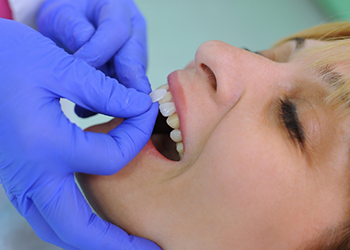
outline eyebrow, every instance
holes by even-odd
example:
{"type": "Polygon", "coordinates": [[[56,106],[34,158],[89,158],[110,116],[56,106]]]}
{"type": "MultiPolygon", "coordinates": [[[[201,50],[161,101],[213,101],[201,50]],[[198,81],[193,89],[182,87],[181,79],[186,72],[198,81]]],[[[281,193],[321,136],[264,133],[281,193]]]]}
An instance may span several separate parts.
{"type": "MultiPolygon", "coordinates": [[[[332,87],[332,86],[337,88],[345,84],[344,75],[340,73],[335,71],[335,67],[332,65],[328,64],[324,66],[317,69],[317,72],[319,76],[326,84],[332,87]]],[[[306,39],[296,37],[298,38],[291,39],[295,41],[296,41],[296,46],[295,48],[299,50],[304,48],[306,39]]]]}
{"type": "Polygon", "coordinates": [[[340,73],[335,71],[335,67],[329,64],[326,65],[318,69],[317,72],[318,74],[326,84],[332,87],[333,86],[337,88],[345,84],[344,75],[340,73]]]}

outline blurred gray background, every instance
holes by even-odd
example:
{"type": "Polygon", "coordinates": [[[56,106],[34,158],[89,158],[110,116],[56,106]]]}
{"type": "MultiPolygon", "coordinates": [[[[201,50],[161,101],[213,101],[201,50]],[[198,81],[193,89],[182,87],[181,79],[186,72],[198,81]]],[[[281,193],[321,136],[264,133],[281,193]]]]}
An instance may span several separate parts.
{"type": "MultiPolygon", "coordinates": [[[[135,0],[141,11],[147,19],[148,27],[149,54],[148,75],[153,89],[162,84],[166,83],[167,75],[173,71],[182,68],[193,59],[197,48],[202,43],[209,40],[221,40],[238,47],[245,47],[255,51],[268,48],[277,40],[297,31],[316,25],[336,19],[337,15],[323,10],[331,9],[327,6],[318,4],[316,0],[244,0],[153,0],[135,0]]],[[[58,248],[43,242],[38,238],[23,218],[19,216],[6,197],[2,187],[0,187],[0,250],[53,250],[58,248]]],[[[73,104],[66,100],[61,100],[62,109],[72,122],[83,128],[91,125],[109,120],[111,118],[100,115],[86,119],[80,119],[73,113],[73,104]]],[[[347,0],[331,0],[337,2],[347,0]]]]}

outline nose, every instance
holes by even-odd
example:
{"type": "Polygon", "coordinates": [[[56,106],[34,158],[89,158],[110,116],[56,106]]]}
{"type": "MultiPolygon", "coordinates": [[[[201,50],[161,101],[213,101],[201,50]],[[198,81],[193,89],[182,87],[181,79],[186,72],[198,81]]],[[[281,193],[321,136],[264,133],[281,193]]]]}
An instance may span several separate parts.
{"type": "Polygon", "coordinates": [[[211,74],[215,77],[216,83],[216,91],[215,95],[218,102],[227,105],[234,105],[248,88],[260,81],[262,76],[261,71],[265,71],[264,66],[267,62],[260,62],[263,58],[259,55],[233,46],[220,41],[210,41],[202,44],[197,50],[195,58],[195,67],[197,72],[207,77],[211,74]]]}

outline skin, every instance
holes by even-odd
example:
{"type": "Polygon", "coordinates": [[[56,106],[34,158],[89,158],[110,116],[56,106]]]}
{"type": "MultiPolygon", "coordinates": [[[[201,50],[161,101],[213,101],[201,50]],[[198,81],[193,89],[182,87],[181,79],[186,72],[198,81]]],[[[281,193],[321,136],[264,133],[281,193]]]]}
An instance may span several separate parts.
{"type": "MultiPolygon", "coordinates": [[[[169,75],[168,80],[179,117],[185,150],[183,159],[178,162],[169,161],[157,152],[150,142],[124,169],[112,176],[76,175],[90,203],[101,217],[121,227],[128,232],[154,241],[163,249],[299,249],[325,230],[332,228],[343,220],[346,213],[348,161],[349,128],[345,125],[350,119],[341,115],[333,108],[325,106],[322,100],[327,93],[326,83],[322,82],[314,70],[306,67],[311,60],[303,57],[292,60],[292,56],[300,50],[322,43],[308,40],[302,48],[296,50],[296,41],[291,41],[270,50],[262,51],[260,55],[217,41],[206,42],[198,48],[194,61],[183,70],[176,71],[169,75]],[[305,142],[301,143],[291,136],[280,116],[280,99],[289,98],[296,106],[298,118],[304,128],[305,142]],[[210,68],[216,79],[216,83],[208,70],[204,70],[203,64],[210,68]]],[[[87,130],[106,133],[121,121],[115,118],[109,123],[92,127],[87,130]]]]}

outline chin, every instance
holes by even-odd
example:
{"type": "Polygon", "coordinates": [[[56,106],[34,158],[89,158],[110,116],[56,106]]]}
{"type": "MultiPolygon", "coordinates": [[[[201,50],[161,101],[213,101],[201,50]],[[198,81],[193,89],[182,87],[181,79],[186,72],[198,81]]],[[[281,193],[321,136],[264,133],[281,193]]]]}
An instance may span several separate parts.
{"type": "Polygon", "coordinates": [[[149,172],[152,172],[154,168],[150,162],[150,147],[148,144],[132,161],[116,174],[109,176],[102,176],[77,173],[76,176],[79,183],[88,201],[97,214],[102,218],[120,227],[128,233],[139,236],[145,237],[146,236],[141,234],[142,230],[140,230],[143,223],[144,213],[149,209],[146,209],[144,197],[148,197],[146,189],[149,189],[153,179],[146,176],[150,176],[149,172]]]}
{"type": "MultiPolygon", "coordinates": [[[[108,176],[92,175],[76,173],[76,177],[88,201],[97,214],[103,219],[116,225],[130,234],[149,239],[158,243],[153,236],[157,234],[154,230],[159,227],[155,225],[159,218],[157,218],[160,213],[155,213],[161,210],[162,198],[165,191],[159,183],[174,176],[179,168],[179,154],[174,150],[169,150],[175,144],[169,138],[168,133],[158,124],[165,121],[158,121],[152,138],[134,159],[116,174],[108,176]]],[[[112,128],[109,123],[104,125],[99,125],[86,129],[89,131],[98,132],[102,131],[106,133],[112,128]],[[105,128],[109,125],[109,129],[105,128]]],[[[114,122],[114,127],[119,124],[114,122]]]]}

